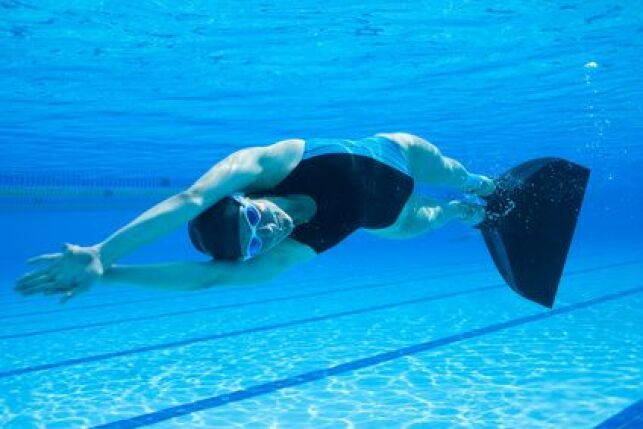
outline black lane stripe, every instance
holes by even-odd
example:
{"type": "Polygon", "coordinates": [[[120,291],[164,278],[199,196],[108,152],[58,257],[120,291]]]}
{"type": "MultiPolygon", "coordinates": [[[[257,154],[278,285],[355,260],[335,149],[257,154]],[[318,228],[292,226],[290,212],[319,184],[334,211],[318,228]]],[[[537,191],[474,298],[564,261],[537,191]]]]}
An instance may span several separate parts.
{"type": "Polygon", "coordinates": [[[639,429],[643,428],[643,399],[642,399],[626,408],[595,427],[595,429],[639,429]]]}

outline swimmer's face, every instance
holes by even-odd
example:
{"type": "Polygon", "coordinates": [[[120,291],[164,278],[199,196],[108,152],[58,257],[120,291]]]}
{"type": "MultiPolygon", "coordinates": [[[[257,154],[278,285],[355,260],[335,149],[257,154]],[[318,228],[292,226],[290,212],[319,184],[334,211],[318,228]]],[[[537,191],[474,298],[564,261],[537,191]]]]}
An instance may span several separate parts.
{"type": "MultiPolygon", "coordinates": [[[[248,199],[248,201],[258,209],[261,215],[261,219],[256,227],[256,234],[262,242],[261,253],[268,251],[273,248],[291,234],[294,228],[294,223],[291,217],[287,213],[274,203],[266,199],[248,199]]],[[[252,236],[252,228],[245,219],[241,209],[239,214],[240,218],[240,243],[243,250],[247,249],[252,236]]]]}

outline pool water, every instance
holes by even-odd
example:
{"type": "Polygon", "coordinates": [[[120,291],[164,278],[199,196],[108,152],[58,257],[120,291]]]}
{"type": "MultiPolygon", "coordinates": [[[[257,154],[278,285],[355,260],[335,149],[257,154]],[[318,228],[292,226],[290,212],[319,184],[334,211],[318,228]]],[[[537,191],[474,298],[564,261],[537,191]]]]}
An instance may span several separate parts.
{"type": "MultiPolygon", "coordinates": [[[[474,428],[643,428],[643,234],[641,188],[643,180],[643,6],[638,2],[370,2],[364,5],[333,1],[272,4],[268,2],[145,1],[141,2],[8,0],[0,2],[0,215],[3,245],[0,253],[0,427],[9,428],[474,428]],[[386,131],[406,131],[421,135],[477,173],[494,176],[527,159],[542,156],[561,156],[591,168],[592,175],[553,310],[523,299],[506,286],[495,269],[478,231],[456,224],[408,241],[390,241],[359,231],[337,247],[265,284],[214,288],[193,292],[165,292],[119,284],[96,284],[91,291],[61,306],[55,297],[21,297],[11,290],[16,277],[29,270],[27,257],[59,250],[62,243],[94,244],[150,206],[195,180],[210,166],[234,150],[290,138],[360,138],[386,131]]],[[[201,259],[182,228],[126,257],[122,263],[201,259]]],[[[420,186],[418,191],[456,199],[453,191],[420,186]]]]}
{"type": "Polygon", "coordinates": [[[202,291],[188,294],[143,292],[127,289],[99,289],[64,308],[44,298],[27,301],[3,295],[2,363],[3,423],[6,427],[140,427],[159,422],[160,427],[562,427],[592,427],[640,399],[643,352],[640,327],[643,286],[632,281],[643,267],[643,258],[633,258],[635,252],[605,259],[599,250],[571,256],[555,309],[547,311],[517,296],[499,280],[488,260],[468,255],[465,263],[455,263],[454,252],[440,261],[440,252],[428,251],[435,258],[434,264],[398,261],[374,276],[372,262],[360,256],[354,265],[334,261],[337,272],[325,273],[317,267],[297,270],[267,285],[202,291]]]}

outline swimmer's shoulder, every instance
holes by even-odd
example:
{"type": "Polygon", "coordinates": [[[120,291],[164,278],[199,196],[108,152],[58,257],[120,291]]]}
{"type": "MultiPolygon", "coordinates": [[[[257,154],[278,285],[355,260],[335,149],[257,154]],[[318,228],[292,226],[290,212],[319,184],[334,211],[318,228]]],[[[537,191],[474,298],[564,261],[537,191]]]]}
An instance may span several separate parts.
{"type": "Polygon", "coordinates": [[[305,148],[305,141],[302,139],[289,139],[285,140],[282,140],[266,147],[266,154],[265,159],[269,162],[273,162],[283,168],[295,167],[301,160],[303,156],[305,148]]]}
{"type": "Polygon", "coordinates": [[[279,141],[263,148],[262,154],[260,162],[263,170],[260,181],[253,186],[253,190],[267,189],[275,186],[288,176],[297,166],[303,158],[305,147],[305,141],[302,139],[289,139],[279,141]]]}

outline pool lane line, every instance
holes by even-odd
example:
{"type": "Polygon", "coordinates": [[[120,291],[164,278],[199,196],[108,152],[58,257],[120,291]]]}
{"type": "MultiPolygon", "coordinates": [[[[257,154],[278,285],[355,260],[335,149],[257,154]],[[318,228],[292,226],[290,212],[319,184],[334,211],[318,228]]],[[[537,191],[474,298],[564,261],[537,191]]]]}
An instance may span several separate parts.
{"type": "Polygon", "coordinates": [[[232,331],[190,338],[182,340],[141,347],[89,356],[27,367],[13,369],[0,372],[0,379],[81,364],[90,363],[120,357],[184,346],[242,335],[268,331],[318,322],[349,316],[384,310],[406,305],[432,301],[496,289],[500,289],[505,286],[496,284],[476,288],[421,297],[407,300],[333,313],[321,316],[311,317],[232,331]]]}
{"type": "Polygon", "coordinates": [[[247,399],[275,392],[282,389],[297,386],[366,368],[441,347],[515,327],[543,320],[602,303],[637,294],[643,292],[643,285],[620,292],[605,295],[556,309],[534,314],[441,338],[413,345],[355,360],[334,366],[251,386],[247,388],[144,414],[95,426],[91,429],[122,429],[139,428],[196,412],[208,410],[247,399]]]}
{"type": "MultiPolygon", "coordinates": [[[[222,292],[227,291],[222,289],[216,290],[216,286],[214,286],[200,294],[198,290],[194,295],[188,292],[184,295],[161,297],[146,298],[135,300],[91,305],[82,307],[66,308],[53,310],[34,312],[13,314],[0,316],[0,321],[11,319],[17,319],[27,316],[44,316],[63,312],[68,313],[74,311],[83,311],[88,309],[92,309],[118,306],[138,303],[153,302],[170,299],[174,301],[178,299],[190,299],[195,298],[197,293],[202,300],[204,296],[211,294],[215,296],[217,292],[222,292]]],[[[311,294],[317,293],[321,296],[326,294],[368,289],[398,285],[406,283],[454,277],[458,277],[464,274],[474,274],[483,272],[487,269],[478,269],[470,271],[436,274],[416,278],[396,280],[392,280],[380,283],[371,283],[366,285],[343,287],[323,290],[321,285],[318,292],[312,292],[280,298],[268,298],[268,300],[277,299],[297,299],[301,297],[306,298],[311,294]]],[[[241,286],[233,286],[235,291],[248,291],[241,286]]],[[[268,293],[271,289],[261,289],[262,294],[268,293]]],[[[253,301],[248,301],[252,304],[265,302],[264,301],[253,301]]],[[[3,326],[13,326],[10,324],[3,323],[3,326]]],[[[21,325],[18,321],[12,325],[21,325]]],[[[229,293],[234,291],[232,289],[228,289],[229,293]]],[[[246,305],[244,302],[237,305],[246,305]]],[[[320,282],[321,284],[327,284],[327,282],[320,282]]],[[[229,286],[221,286],[224,288],[229,286]]]]}
{"type": "Polygon", "coordinates": [[[593,428],[595,429],[638,429],[643,428],[643,399],[642,399],[627,407],[598,425],[593,428]]]}
{"type": "MultiPolygon", "coordinates": [[[[339,288],[282,297],[277,297],[238,303],[222,304],[211,306],[205,306],[157,314],[124,318],[116,320],[90,323],[21,333],[8,334],[0,335],[0,340],[16,339],[69,331],[109,326],[125,323],[153,320],[158,318],[171,317],[195,313],[236,308],[251,305],[256,305],[322,296],[343,292],[393,286],[401,284],[434,279],[439,277],[431,277],[401,281],[380,283],[348,288],[339,288]]],[[[615,264],[607,266],[601,266],[582,269],[570,272],[566,276],[574,276],[590,272],[613,268],[615,264]]],[[[627,263],[620,263],[616,266],[627,265],[627,263]]]]}

